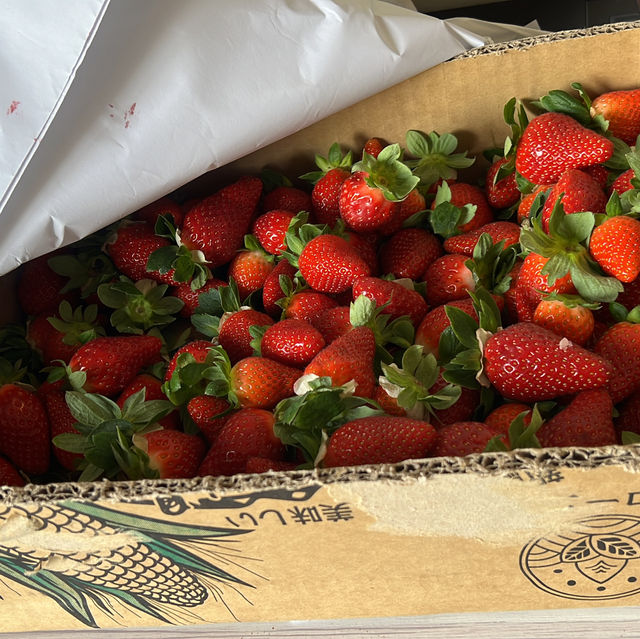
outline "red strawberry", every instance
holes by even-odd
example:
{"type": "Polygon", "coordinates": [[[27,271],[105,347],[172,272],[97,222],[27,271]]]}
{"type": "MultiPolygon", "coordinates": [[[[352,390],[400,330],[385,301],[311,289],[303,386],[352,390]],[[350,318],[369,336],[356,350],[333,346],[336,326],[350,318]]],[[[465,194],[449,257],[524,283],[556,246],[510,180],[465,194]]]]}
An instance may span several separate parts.
{"type": "Polygon", "coordinates": [[[462,208],[467,204],[476,205],[476,210],[472,219],[459,227],[459,232],[464,233],[480,227],[494,220],[494,212],[490,205],[484,192],[480,187],[464,182],[453,182],[448,184],[451,194],[450,201],[455,207],[462,208]]]}
{"type": "Polygon", "coordinates": [[[217,476],[222,475],[227,476],[247,472],[246,464],[249,459],[257,457],[277,461],[284,459],[285,447],[275,435],[273,429],[275,418],[271,411],[255,408],[243,408],[232,415],[220,432],[215,442],[211,447],[202,462],[199,469],[198,474],[202,476],[210,475],[217,476]]]}
{"type": "MultiPolygon", "coordinates": [[[[52,439],[58,435],[69,433],[78,433],[75,425],[77,421],[70,411],[65,399],[64,391],[51,391],[41,395],[49,421],[50,427],[50,435],[52,439]]],[[[52,447],[54,455],[61,466],[67,470],[72,471],[76,470],[78,463],[84,458],[83,454],[68,452],[54,445],[52,447]]]]}
{"type": "Polygon", "coordinates": [[[350,320],[350,306],[337,306],[320,310],[315,316],[310,318],[310,323],[320,331],[327,345],[339,337],[352,330],[353,326],[350,320]]]}
{"type": "Polygon", "coordinates": [[[449,424],[437,430],[437,438],[430,452],[430,457],[460,457],[483,452],[490,440],[498,434],[491,428],[482,422],[472,421],[463,421],[449,424]]]}
{"type": "Polygon", "coordinates": [[[374,371],[374,359],[376,347],[374,332],[369,327],[361,326],[354,328],[342,336],[336,339],[319,352],[304,370],[304,374],[314,374],[320,377],[326,376],[332,378],[332,386],[341,386],[352,380],[356,382],[355,394],[365,398],[373,395],[376,382],[374,371]]]}
{"type": "Polygon", "coordinates": [[[519,225],[530,215],[532,206],[539,195],[551,189],[553,185],[538,185],[529,193],[523,194],[517,209],[517,221],[519,225]]]}
{"type": "MultiPolygon", "coordinates": [[[[145,401],[154,400],[166,400],[167,398],[162,389],[162,380],[148,373],[140,373],[133,378],[130,383],[125,386],[115,402],[122,408],[129,397],[143,389],[145,390],[145,401]]],[[[158,423],[165,429],[179,429],[181,425],[178,411],[174,410],[170,414],[163,418],[158,423]]]]}
{"type": "Polygon", "coordinates": [[[325,346],[325,341],[320,331],[307,321],[294,319],[283,319],[267,328],[262,338],[260,348],[263,356],[289,366],[296,367],[302,367],[309,363],[325,346]]]}
{"type": "Polygon", "coordinates": [[[5,456],[20,470],[28,474],[37,475],[44,473],[49,469],[51,448],[50,441],[50,429],[48,417],[42,400],[35,392],[24,386],[11,383],[0,386],[0,453],[5,456]]]}
{"type": "Polygon", "coordinates": [[[610,172],[606,166],[602,164],[597,164],[582,168],[581,170],[587,174],[597,182],[604,191],[607,187],[609,180],[610,172]]]}
{"type": "Polygon", "coordinates": [[[267,278],[274,268],[273,257],[260,248],[252,250],[244,250],[237,253],[233,258],[228,266],[228,278],[234,280],[237,286],[240,299],[244,299],[250,295],[262,289],[267,278]]]}
{"type": "Polygon", "coordinates": [[[341,293],[351,288],[354,281],[360,277],[370,275],[370,268],[357,249],[344,238],[334,235],[319,235],[306,244],[299,257],[299,269],[303,277],[309,286],[317,291],[325,293],[341,293]]]}
{"type": "Polygon", "coordinates": [[[454,300],[467,298],[467,291],[475,291],[475,282],[471,270],[467,267],[466,263],[469,258],[465,255],[452,253],[443,255],[430,264],[421,279],[426,283],[426,299],[430,307],[434,307],[454,300]]]}
{"type": "Polygon", "coordinates": [[[265,211],[271,211],[276,209],[289,211],[295,214],[301,211],[310,211],[312,205],[310,195],[305,191],[297,187],[285,185],[281,185],[264,195],[261,208],[265,211]]]}
{"type": "Polygon", "coordinates": [[[243,358],[253,354],[253,348],[251,345],[252,337],[249,331],[251,326],[267,326],[272,325],[274,321],[272,317],[266,314],[251,308],[242,308],[238,310],[222,317],[219,326],[218,342],[224,348],[233,364],[243,358]]]}
{"type": "Polygon", "coordinates": [[[526,413],[524,417],[524,424],[527,425],[531,422],[532,413],[533,411],[531,405],[520,402],[507,402],[496,407],[485,417],[484,422],[488,427],[498,433],[502,433],[507,436],[511,425],[515,418],[522,413],[526,413]]]}
{"type": "Polygon", "coordinates": [[[397,278],[406,278],[417,280],[423,275],[429,265],[443,254],[442,244],[436,236],[428,230],[419,228],[405,228],[398,231],[389,237],[380,248],[379,254],[380,258],[381,273],[393,275],[397,278]]]}
{"type": "Polygon", "coordinates": [[[186,411],[209,443],[212,444],[217,437],[220,431],[232,414],[230,403],[224,398],[207,395],[197,395],[188,401],[186,411]]]}
{"type": "Polygon", "coordinates": [[[181,226],[183,218],[183,212],[180,205],[167,196],[164,196],[134,212],[132,216],[134,219],[146,221],[154,227],[157,220],[160,215],[166,215],[170,214],[173,218],[175,224],[178,228],[181,226]]]}
{"type": "Polygon", "coordinates": [[[145,279],[150,279],[171,285],[178,284],[174,279],[172,270],[165,274],[160,273],[160,271],[147,271],[147,263],[152,253],[158,249],[172,245],[169,240],[155,234],[154,228],[149,222],[131,222],[126,220],[120,224],[113,236],[108,240],[105,248],[107,253],[118,270],[129,278],[134,281],[145,279]]]}
{"type": "Polygon", "coordinates": [[[294,394],[293,389],[294,382],[301,376],[301,370],[264,357],[251,356],[242,359],[233,366],[230,373],[230,389],[241,407],[249,407],[267,409],[271,409],[281,400],[294,394]]]}
{"type": "Polygon", "coordinates": [[[0,485],[7,486],[14,486],[21,487],[25,485],[25,481],[13,464],[7,459],[3,457],[0,457],[0,485]]]}
{"type": "Polygon", "coordinates": [[[634,169],[630,168],[621,173],[611,184],[610,188],[611,192],[615,191],[620,195],[625,192],[633,189],[634,187],[631,181],[635,178],[635,173],[634,169]]]}
{"type": "Polygon", "coordinates": [[[519,141],[516,152],[516,170],[524,177],[535,184],[554,184],[567,169],[585,167],[606,162],[613,154],[614,148],[613,143],[602,135],[585,127],[572,117],[559,112],[547,112],[533,118],[526,127],[519,141]]]}
{"type": "Polygon", "coordinates": [[[376,159],[382,150],[386,145],[384,141],[380,138],[376,137],[370,137],[365,143],[363,147],[363,153],[367,153],[376,159]]]}
{"type": "Polygon", "coordinates": [[[162,342],[158,337],[147,335],[133,335],[129,336],[115,336],[99,337],[90,341],[79,348],[69,362],[69,369],[71,373],[83,372],[87,378],[81,386],[86,392],[112,396],[120,392],[142,369],[158,360],[162,347],[162,342]]]}
{"type": "Polygon", "coordinates": [[[510,221],[494,221],[468,232],[446,238],[443,243],[443,247],[447,253],[455,253],[465,255],[471,257],[475,247],[480,237],[484,233],[490,234],[493,244],[504,241],[504,248],[518,243],[520,235],[520,226],[510,221]]]}
{"type": "Polygon", "coordinates": [[[137,445],[145,451],[149,458],[149,466],[158,472],[158,478],[174,478],[178,479],[195,477],[206,452],[206,445],[200,436],[176,430],[167,430],[161,429],[146,433],[139,438],[137,445]]]}
{"type": "Polygon", "coordinates": [[[640,273],[640,221],[629,216],[619,215],[607,219],[593,230],[589,244],[589,252],[606,273],[623,282],[630,282],[636,279],[640,273]]]}
{"type": "Polygon", "coordinates": [[[580,391],[568,405],[553,417],[544,423],[536,433],[538,440],[543,447],[598,446],[614,445],[617,439],[612,417],[613,413],[613,402],[608,392],[603,389],[580,391]]]}
{"type": "Polygon", "coordinates": [[[579,299],[575,300],[568,296],[548,297],[542,298],[534,310],[532,321],[536,324],[544,327],[559,335],[567,338],[578,345],[585,345],[592,335],[596,324],[592,310],[586,306],[581,304],[579,299]]]}
{"type": "Polygon", "coordinates": [[[374,277],[363,277],[354,282],[352,293],[353,300],[357,299],[360,295],[364,295],[375,302],[376,306],[384,306],[381,312],[390,316],[394,319],[404,316],[408,317],[414,326],[418,326],[428,309],[426,301],[417,291],[408,288],[397,282],[374,277]]]}
{"type": "Polygon", "coordinates": [[[345,238],[357,251],[367,264],[372,275],[377,274],[379,271],[377,249],[378,251],[378,235],[374,233],[368,234],[358,233],[346,230],[343,234],[345,238]]]}
{"type": "Polygon", "coordinates": [[[380,228],[378,232],[383,235],[387,236],[396,233],[411,216],[428,208],[425,198],[417,187],[409,192],[406,198],[401,201],[394,217],[388,224],[380,228]]]}
{"type": "Polygon", "coordinates": [[[407,416],[406,410],[398,404],[397,398],[390,396],[384,388],[379,385],[377,385],[374,390],[372,399],[376,401],[385,414],[395,416],[407,416]]]}
{"type": "Polygon", "coordinates": [[[263,300],[263,306],[266,313],[272,317],[278,317],[283,313],[283,308],[276,303],[286,297],[281,284],[280,277],[287,278],[293,282],[297,269],[286,260],[282,260],[276,264],[265,280],[263,286],[262,296],[263,300]]]}
{"type": "Polygon", "coordinates": [[[211,268],[227,264],[243,245],[244,235],[248,232],[262,192],[262,181],[256,177],[244,177],[224,187],[195,205],[185,216],[182,228],[181,241],[188,249],[202,251],[211,268]]]}
{"type": "MultiPolygon", "coordinates": [[[[456,402],[449,407],[444,409],[433,409],[433,415],[432,422],[437,429],[453,423],[470,420],[475,412],[481,400],[480,390],[462,387],[460,396],[456,402]]],[[[432,387],[429,389],[431,394],[436,394],[445,387],[447,383],[442,376],[441,371],[438,378],[432,387]]]]}
{"type": "Polygon", "coordinates": [[[322,464],[327,467],[385,463],[396,463],[404,460],[424,458],[428,453],[436,437],[435,427],[425,421],[399,416],[382,415],[355,419],[342,425],[331,435],[322,464]]]}
{"type": "Polygon", "coordinates": [[[296,469],[297,465],[295,462],[268,459],[263,457],[254,456],[248,458],[245,465],[244,472],[252,474],[259,474],[272,471],[277,472],[292,470],[296,469]]]}
{"type": "Polygon", "coordinates": [[[484,373],[489,381],[504,398],[525,402],[543,401],[585,390],[605,387],[612,373],[612,366],[608,360],[571,342],[548,330],[530,322],[520,322],[511,325],[494,334],[488,339],[484,348],[484,373]]]}
{"type": "Polygon", "coordinates": [[[340,217],[339,200],[343,183],[349,177],[351,173],[349,169],[345,167],[334,167],[327,171],[315,184],[312,193],[312,207],[314,219],[316,223],[334,226],[340,217]]]}
{"type": "Polygon", "coordinates": [[[621,139],[629,145],[635,145],[636,139],[640,133],[640,89],[633,89],[629,90],[616,90],[601,94],[594,99],[591,104],[591,115],[602,115],[608,122],[608,132],[612,135],[621,139]]]}
{"type": "Polygon", "coordinates": [[[203,340],[194,340],[189,342],[176,350],[170,360],[165,373],[165,382],[169,381],[179,366],[179,359],[184,354],[190,354],[197,363],[204,363],[209,352],[215,346],[211,341],[202,339],[203,340]]]}
{"type": "Polygon", "coordinates": [[[520,200],[520,192],[517,185],[515,171],[512,171],[505,176],[497,180],[497,175],[500,170],[510,159],[506,157],[501,157],[493,162],[489,168],[485,177],[485,191],[489,205],[494,208],[499,209],[508,208],[520,200]]]}
{"type": "Polygon", "coordinates": [[[285,236],[291,222],[295,215],[293,212],[281,209],[275,209],[267,212],[257,217],[254,221],[252,227],[252,232],[264,250],[273,255],[280,255],[286,247],[285,236]]]}
{"type": "Polygon", "coordinates": [[[207,280],[203,286],[194,290],[190,282],[181,283],[172,288],[171,294],[182,301],[185,304],[178,314],[186,318],[191,317],[198,307],[200,294],[204,293],[213,289],[217,289],[222,286],[227,286],[226,281],[213,277],[207,280]]]}

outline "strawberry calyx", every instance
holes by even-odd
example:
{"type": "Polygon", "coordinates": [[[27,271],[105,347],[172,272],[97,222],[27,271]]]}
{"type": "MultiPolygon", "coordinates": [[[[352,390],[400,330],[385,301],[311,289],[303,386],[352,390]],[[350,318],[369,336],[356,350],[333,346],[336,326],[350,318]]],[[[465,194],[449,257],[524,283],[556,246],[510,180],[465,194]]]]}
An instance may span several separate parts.
{"type": "Polygon", "coordinates": [[[155,281],[147,279],[134,282],[125,276],[121,276],[116,282],[101,284],[98,288],[98,297],[105,306],[114,310],[110,317],[110,323],[119,333],[136,334],[141,335],[153,327],[163,327],[175,321],[177,313],[183,308],[184,302],[177,298],[166,294],[169,287],[165,284],[159,284],[155,281]]]}
{"type": "Polygon", "coordinates": [[[191,316],[191,323],[200,334],[213,339],[218,337],[222,321],[224,316],[240,310],[245,307],[245,301],[241,300],[237,285],[233,278],[229,278],[228,285],[210,289],[198,295],[198,305],[191,316]]]}
{"type": "Polygon", "coordinates": [[[286,446],[293,446],[301,451],[306,461],[302,468],[310,468],[320,466],[324,454],[326,442],[333,432],[345,423],[357,418],[383,414],[378,405],[372,400],[353,395],[346,386],[332,386],[331,377],[317,377],[306,382],[308,390],[304,393],[281,400],[274,409],[275,418],[274,433],[286,446]]]}
{"type": "Polygon", "coordinates": [[[381,365],[383,373],[379,378],[379,384],[389,396],[396,399],[399,406],[405,410],[408,416],[418,419],[424,419],[435,410],[441,410],[449,408],[461,397],[461,387],[451,383],[434,393],[430,391],[438,379],[440,368],[435,357],[432,353],[426,353],[421,345],[412,345],[403,352],[400,366],[394,363],[381,365]]]}
{"type": "Polygon", "coordinates": [[[613,302],[609,304],[609,310],[613,319],[617,323],[622,322],[626,322],[634,324],[640,324],[640,305],[629,310],[623,305],[617,302],[613,302]]]}
{"type": "Polygon", "coordinates": [[[97,322],[98,314],[98,306],[95,304],[91,304],[85,307],[79,306],[74,309],[66,299],[59,304],[57,316],[52,316],[47,318],[49,323],[59,332],[63,335],[62,339],[63,343],[71,345],[83,344],[100,335],[105,335],[104,328],[97,322]]]}
{"type": "Polygon", "coordinates": [[[480,235],[472,253],[472,257],[465,262],[465,266],[471,271],[476,288],[483,288],[497,295],[502,295],[510,288],[512,279],[511,274],[519,253],[519,244],[513,244],[505,248],[505,240],[503,239],[494,244],[491,235],[485,232],[480,235]]]}
{"type": "Polygon", "coordinates": [[[483,452],[490,452],[507,451],[525,448],[540,448],[541,446],[536,434],[545,421],[537,404],[534,405],[531,411],[526,410],[518,414],[509,425],[506,442],[503,435],[498,435],[489,440],[483,452]],[[525,417],[531,413],[531,418],[529,424],[525,423],[525,417]]]}
{"type": "Polygon", "coordinates": [[[79,251],[73,254],[67,253],[53,256],[46,262],[53,271],[67,280],[60,292],[64,294],[72,290],[78,289],[83,299],[95,293],[100,285],[113,280],[117,273],[114,265],[110,258],[98,247],[89,247],[85,250],[80,249],[80,242],[73,245],[79,251]]]}
{"type": "Polygon", "coordinates": [[[319,170],[309,172],[299,176],[300,179],[315,184],[325,175],[331,170],[335,168],[342,168],[351,171],[353,163],[352,152],[348,150],[344,155],[340,146],[337,142],[331,145],[326,157],[315,153],[315,163],[319,170]]]}
{"type": "Polygon", "coordinates": [[[427,212],[419,212],[408,218],[403,226],[407,227],[414,226],[420,226],[421,222],[427,217],[429,226],[433,233],[445,239],[461,233],[461,227],[470,222],[476,213],[477,205],[473,204],[465,204],[462,208],[451,203],[452,195],[448,182],[444,181],[438,186],[431,210],[427,212]]]}
{"type": "Polygon", "coordinates": [[[83,455],[78,467],[81,473],[77,481],[93,481],[102,477],[113,479],[124,476],[129,479],[153,478],[158,476],[157,472],[149,466],[149,459],[145,452],[134,444],[134,438],[147,432],[161,428],[157,422],[168,415],[174,408],[170,402],[163,400],[146,400],[144,387],[126,399],[121,409],[113,400],[98,394],[92,394],[79,391],[67,391],[64,396],[71,413],[76,420],[74,427],[78,431],[57,435],[52,439],[55,446],[66,451],[83,455]]]}
{"type": "Polygon", "coordinates": [[[365,172],[365,183],[370,187],[379,189],[387,200],[393,202],[399,202],[405,199],[412,190],[418,185],[420,178],[412,173],[411,168],[401,161],[402,150],[399,144],[395,143],[387,146],[382,149],[376,158],[365,151],[361,160],[352,166],[352,172],[365,172]]]}
{"type": "Polygon", "coordinates": [[[457,178],[458,170],[470,167],[475,162],[475,158],[467,157],[467,151],[454,153],[458,146],[458,139],[452,133],[446,133],[441,135],[434,131],[426,134],[416,130],[409,130],[406,134],[406,148],[414,158],[405,160],[405,165],[411,169],[414,175],[418,177],[421,190],[426,190],[441,179],[445,180],[457,178]]]}

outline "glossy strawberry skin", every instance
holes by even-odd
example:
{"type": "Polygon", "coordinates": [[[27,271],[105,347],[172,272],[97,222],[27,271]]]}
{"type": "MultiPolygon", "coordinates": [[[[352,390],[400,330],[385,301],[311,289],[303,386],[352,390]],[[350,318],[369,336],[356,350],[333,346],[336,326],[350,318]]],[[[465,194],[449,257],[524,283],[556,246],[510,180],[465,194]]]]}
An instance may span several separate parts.
{"type": "Polygon", "coordinates": [[[350,306],[336,306],[320,310],[314,317],[309,320],[315,328],[319,330],[327,345],[354,328],[350,320],[350,306]]]}
{"type": "Polygon", "coordinates": [[[596,132],[586,128],[570,116],[560,113],[548,112],[534,117],[525,128],[518,143],[516,154],[516,170],[528,180],[536,184],[555,184],[566,169],[579,168],[606,162],[613,154],[614,148],[612,142],[596,132]]]}
{"type": "Polygon", "coordinates": [[[501,209],[509,207],[516,203],[520,197],[520,192],[517,185],[515,171],[512,172],[496,181],[496,177],[501,168],[508,162],[508,158],[502,157],[492,163],[485,177],[485,191],[488,203],[495,209],[501,209]]]}
{"type": "Polygon", "coordinates": [[[280,400],[293,395],[293,386],[301,373],[300,369],[285,365],[265,357],[251,356],[240,360],[232,367],[230,378],[231,389],[235,394],[241,407],[248,407],[266,409],[272,409],[280,400]]]}
{"type": "Polygon", "coordinates": [[[206,447],[203,439],[199,436],[176,430],[167,430],[161,429],[143,435],[147,443],[147,453],[149,457],[151,467],[158,471],[160,479],[178,479],[195,477],[206,452],[206,447]]]}
{"type": "Polygon", "coordinates": [[[506,221],[494,221],[468,232],[445,239],[443,246],[446,252],[461,254],[471,257],[475,247],[481,235],[486,232],[491,238],[494,245],[504,240],[504,249],[518,243],[520,235],[520,226],[512,222],[506,221]]]}
{"type": "Polygon", "coordinates": [[[195,290],[191,287],[191,282],[179,283],[171,289],[171,294],[181,300],[185,304],[179,313],[181,317],[188,318],[195,312],[199,305],[199,297],[202,293],[228,285],[227,282],[221,279],[212,277],[207,280],[203,286],[195,290]]]}
{"type": "Polygon", "coordinates": [[[609,121],[608,132],[614,136],[620,138],[629,145],[634,145],[640,132],[640,90],[635,88],[630,90],[619,90],[607,92],[599,95],[592,101],[591,108],[592,114],[599,114],[609,121]]]}
{"type": "MultiPolygon", "coordinates": [[[[50,426],[50,434],[52,439],[58,435],[62,434],[79,432],[75,427],[76,419],[72,414],[66,402],[65,398],[64,391],[52,391],[42,394],[41,396],[48,418],[50,426]]],[[[75,470],[79,462],[83,459],[84,455],[63,450],[52,444],[52,450],[55,457],[62,467],[69,471],[75,470]]]]}
{"type": "Polygon", "coordinates": [[[227,273],[229,280],[233,279],[237,286],[240,299],[245,299],[250,295],[262,289],[267,278],[274,267],[273,258],[271,258],[261,250],[254,250],[252,251],[240,251],[234,256],[229,264],[227,273]]]}
{"type": "Polygon", "coordinates": [[[426,299],[429,306],[434,307],[454,300],[463,299],[468,296],[467,291],[475,291],[475,284],[472,273],[465,263],[469,259],[466,255],[450,253],[442,256],[430,264],[421,279],[426,283],[426,299]]]}
{"type": "Polygon", "coordinates": [[[310,211],[312,206],[310,194],[303,190],[295,186],[281,185],[272,190],[264,195],[262,199],[262,209],[266,212],[278,209],[288,211],[296,214],[301,211],[310,211]]]}
{"type": "Polygon", "coordinates": [[[606,273],[625,283],[635,280],[640,274],[640,221],[627,216],[615,216],[604,221],[593,230],[589,244],[589,250],[592,256],[606,273]]]}
{"type": "Polygon", "coordinates": [[[409,459],[425,458],[436,439],[436,429],[428,422],[405,417],[382,415],[356,419],[346,423],[340,427],[331,435],[322,464],[326,467],[387,463],[396,463],[409,459]]]}
{"type": "Polygon", "coordinates": [[[405,228],[399,230],[387,239],[380,248],[380,269],[383,274],[390,274],[398,278],[406,278],[417,280],[423,275],[429,265],[443,254],[443,248],[439,239],[428,230],[419,228],[405,228]]]}
{"type": "Polygon", "coordinates": [[[393,221],[397,214],[400,203],[387,200],[380,189],[369,186],[366,182],[367,173],[363,171],[355,171],[343,183],[339,200],[340,216],[348,227],[358,232],[372,232],[380,229],[393,221]]]}
{"type": "Polygon", "coordinates": [[[216,440],[220,431],[232,414],[230,403],[224,398],[207,395],[197,395],[188,401],[186,408],[187,412],[207,441],[211,444],[216,440]]]}
{"type": "Polygon", "coordinates": [[[184,214],[180,205],[169,197],[165,196],[143,207],[132,214],[133,218],[138,220],[145,221],[154,227],[158,218],[160,215],[172,215],[175,224],[178,228],[181,226],[184,214]]]}
{"type": "Polygon", "coordinates": [[[25,480],[20,474],[17,468],[7,459],[3,457],[0,457],[0,486],[10,486],[21,487],[25,485],[25,480]]]}
{"type": "Polygon", "coordinates": [[[281,316],[283,312],[283,308],[276,303],[285,297],[280,281],[280,276],[288,278],[292,281],[296,273],[297,269],[286,260],[282,260],[276,264],[263,283],[262,296],[264,311],[273,318],[281,316]]]}
{"type": "MultiPolygon", "coordinates": [[[[148,373],[140,373],[133,378],[130,383],[126,385],[118,396],[116,402],[120,408],[123,408],[126,401],[130,396],[144,389],[145,391],[145,401],[154,400],[166,400],[167,398],[162,389],[162,380],[148,373]]],[[[174,410],[158,422],[165,429],[178,429],[181,425],[178,411],[174,410]]]]}
{"type": "Polygon", "coordinates": [[[340,211],[339,206],[340,194],[344,181],[349,177],[351,173],[348,169],[340,167],[336,167],[331,169],[317,181],[312,190],[312,207],[314,219],[316,223],[334,226],[340,217],[340,211]]]}
{"type": "Polygon", "coordinates": [[[437,437],[430,453],[430,457],[446,457],[453,456],[460,457],[483,452],[491,439],[499,434],[482,422],[472,421],[458,421],[444,426],[437,431],[437,437]]]}
{"type": "Polygon", "coordinates": [[[550,300],[542,299],[538,304],[533,314],[532,322],[554,332],[559,335],[566,338],[579,345],[585,345],[593,333],[595,322],[592,311],[588,308],[579,305],[573,306],[568,306],[560,300],[550,300]]]}
{"type": "Polygon", "coordinates": [[[544,328],[530,322],[519,322],[493,334],[486,343],[483,354],[485,374],[489,381],[504,398],[525,402],[543,401],[586,390],[605,387],[612,373],[612,365],[608,360],[569,341],[544,328]]]}
{"type": "Polygon", "coordinates": [[[294,216],[293,212],[281,209],[275,209],[262,214],[255,219],[252,226],[252,232],[264,250],[273,255],[280,255],[286,247],[285,236],[289,226],[294,216]]]}
{"type": "Polygon", "coordinates": [[[241,359],[249,356],[253,354],[253,348],[251,345],[252,337],[249,332],[250,326],[268,326],[274,323],[273,318],[266,314],[251,308],[237,310],[223,318],[220,324],[218,340],[219,344],[223,347],[232,363],[236,363],[241,359]]]}
{"type": "Polygon", "coordinates": [[[292,319],[284,319],[267,328],[261,342],[261,352],[263,356],[289,366],[296,367],[303,367],[311,361],[325,346],[325,341],[320,331],[307,321],[292,319]]]}
{"type": "Polygon", "coordinates": [[[465,233],[473,230],[491,222],[494,220],[494,212],[489,204],[484,191],[478,186],[464,182],[456,182],[452,183],[448,183],[451,193],[451,197],[450,202],[455,206],[461,208],[468,204],[476,205],[476,210],[472,219],[459,227],[460,233],[465,233]]]}

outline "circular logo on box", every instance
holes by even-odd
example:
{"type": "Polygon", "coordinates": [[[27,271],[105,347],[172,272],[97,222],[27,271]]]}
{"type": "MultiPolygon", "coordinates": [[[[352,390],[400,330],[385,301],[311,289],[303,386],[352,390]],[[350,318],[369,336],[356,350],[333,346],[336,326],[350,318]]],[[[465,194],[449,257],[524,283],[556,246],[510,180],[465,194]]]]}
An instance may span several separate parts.
{"type": "Polygon", "coordinates": [[[525,576],[537,587],[550,594],[564,598],[586,600],[605,600],[632,596],[640,593],[640,518],[629,515],[597,515],[580,520],[561,533],[547,535],[532,541],[523,548],[520,557],[520,567],[525,576]]]}

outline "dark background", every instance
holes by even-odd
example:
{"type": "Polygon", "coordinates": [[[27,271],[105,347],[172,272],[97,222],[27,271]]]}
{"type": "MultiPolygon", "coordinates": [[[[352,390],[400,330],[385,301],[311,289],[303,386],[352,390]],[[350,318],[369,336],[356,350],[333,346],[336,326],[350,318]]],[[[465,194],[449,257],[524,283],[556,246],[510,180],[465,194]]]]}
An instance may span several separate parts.
{"type": "Polygon", "coordinates": [[[553,31],[586,27],[633,20],[640,20],[640,0],[511,0],[438,11],[425,11],[419,0],[414,0],[414,4],[418,10],[442,19],[464,16],[489,21],[523,26],[536,19],[542,30],[553,31]]]}

